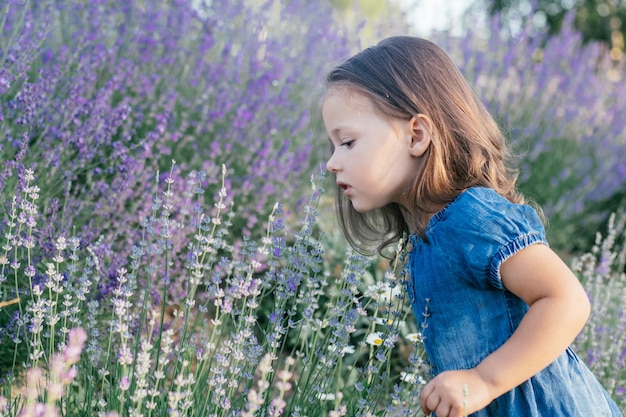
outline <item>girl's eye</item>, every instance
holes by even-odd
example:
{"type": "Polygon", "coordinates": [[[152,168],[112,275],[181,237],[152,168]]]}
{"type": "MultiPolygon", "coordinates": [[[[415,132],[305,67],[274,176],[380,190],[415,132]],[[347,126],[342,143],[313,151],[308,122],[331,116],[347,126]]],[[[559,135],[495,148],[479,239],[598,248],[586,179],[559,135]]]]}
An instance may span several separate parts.
{"type": "Polygon", "coordinates": [[[342,142],[340,146],[346,147],[346,148],[350,149],[353,145],[355,141],[353,140],[347,140],[343,142],[342,142]]]}

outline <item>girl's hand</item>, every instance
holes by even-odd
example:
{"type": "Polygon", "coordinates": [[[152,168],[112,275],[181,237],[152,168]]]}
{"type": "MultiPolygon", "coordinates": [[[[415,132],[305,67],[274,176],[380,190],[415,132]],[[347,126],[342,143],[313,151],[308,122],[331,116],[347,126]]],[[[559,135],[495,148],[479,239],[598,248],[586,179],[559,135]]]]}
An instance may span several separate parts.
{"type": "Polygon", "coordinates": [[[436,412],[437,417],[464,417],[487,406],[493,399],[490,393],[490,388],[475,369],[465,370],[449,371],[443,372],[431,380],[423,389],[420,396],[422,410],[426,416],[432,412],[436,412]]]}

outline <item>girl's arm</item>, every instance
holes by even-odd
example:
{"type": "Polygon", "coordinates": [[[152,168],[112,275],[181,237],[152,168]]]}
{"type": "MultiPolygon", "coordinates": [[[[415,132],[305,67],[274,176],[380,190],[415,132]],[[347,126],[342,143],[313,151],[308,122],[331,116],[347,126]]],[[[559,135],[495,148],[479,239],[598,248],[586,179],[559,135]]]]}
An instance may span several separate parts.
{"type": "Polygon", "coordinates": [[[520,251],[502,263],[500,273],[504,286],[525,301],[530,307],[517,329],[508,341],[485,359],[475,369],[442,372],[425,386],[421,395],[422,410],[428,415],[433,410],[438,417],[461,417],[484,408],[494,399],[519,385],[540,371],[556,359],[570,344],[579,333],[589,316],[590,306],[585,290],[567,265],[549,248],[542,244],[534,244],[520,251]]]}

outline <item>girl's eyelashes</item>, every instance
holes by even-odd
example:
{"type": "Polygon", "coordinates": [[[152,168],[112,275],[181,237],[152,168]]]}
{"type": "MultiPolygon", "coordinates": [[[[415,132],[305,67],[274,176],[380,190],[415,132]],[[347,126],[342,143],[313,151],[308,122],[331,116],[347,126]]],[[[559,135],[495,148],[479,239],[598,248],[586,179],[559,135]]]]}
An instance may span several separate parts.
{"type": "Polygon", "coordinates": [[[349,138],[341,139],[337,138],[337,140],[336,141],[329,137],[328,140],[330,147],[331,151],[334,152],[335,148],[338,147],[345,147],[349,149],[352,147],[355,141],[354,139],[347,139],[349,138]]]}

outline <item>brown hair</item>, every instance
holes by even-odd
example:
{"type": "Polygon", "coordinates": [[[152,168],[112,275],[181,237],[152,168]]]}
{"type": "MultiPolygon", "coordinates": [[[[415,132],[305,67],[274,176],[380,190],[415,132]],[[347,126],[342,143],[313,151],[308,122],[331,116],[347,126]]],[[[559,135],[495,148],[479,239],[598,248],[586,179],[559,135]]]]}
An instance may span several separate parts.
{"type": "Polygon", "coordinates": [[[414,204],[407,213],[396,202],[368,213],[358,213],[338,188],[336,192],[336,209],[342,230],[350,245],[361,253],[370,253],[375,246],[380,254],[389,245],[396,244],[403,235],[416,232],[425,238],[425,218],[439,207],[452,201],[463,191],[474,186],[490,187],[513,203],[524,203],[524,198],[516,189],[517,171],[509,167],[510,155],[500,128],[473,91],[449,56],[439,47],[428,40],[407,36],[389,37],[358,53],[337,66],[328,73],[325,92],[337,87],[351,89],[372,99],[376,107],[390,117],[409,119],[418,114],[426,114],[433,122],[433,139],[425,154],[422,169],[416,172],[410,196],[414,204]]]}

